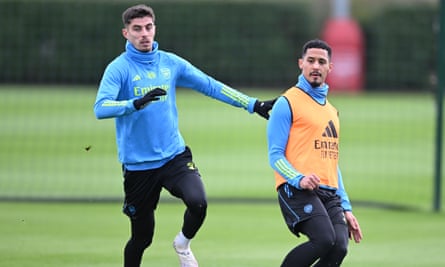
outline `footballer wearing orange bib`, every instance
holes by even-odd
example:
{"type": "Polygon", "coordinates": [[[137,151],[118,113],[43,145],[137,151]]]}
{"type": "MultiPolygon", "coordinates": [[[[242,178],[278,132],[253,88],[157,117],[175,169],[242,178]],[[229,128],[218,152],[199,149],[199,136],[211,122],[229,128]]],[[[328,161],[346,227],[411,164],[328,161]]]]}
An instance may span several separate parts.
{"type": "Polygon", "coordinates": [[[315,39],[304,44],[302,56],[299,60],[299,66],[302,72],[299,77],[297,84],[289,89],[275,102],[268,122],[267,131],[269,162],[275,173],[276,186],[280,207],[285,221],[291,232],[297,236],[301,233],[308,237],[308,241],[299,244],[288,253],[282,263],[281,267],[340,266],[347,252],[349,238],[353,238],[356,243],[360,242],[362,238],[362,233],[358,222],[352,212],[351,204],[343,184],[341,172],[338,166],[339,156],[340,124],[337,109],[327,101],[328,86],[325,82],[327,76],[333,66],[331,59],[331,48],[327,43],[321,40],[315,39]]]}

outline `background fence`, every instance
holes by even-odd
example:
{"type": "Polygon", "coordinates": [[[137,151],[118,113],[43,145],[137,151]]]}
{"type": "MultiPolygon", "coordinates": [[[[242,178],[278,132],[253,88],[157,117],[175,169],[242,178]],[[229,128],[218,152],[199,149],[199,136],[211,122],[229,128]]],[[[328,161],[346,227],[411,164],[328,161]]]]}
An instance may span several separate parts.
{"type": "MultiPolygon", "coordinates": [[[[122,196],[120,171],[115,154],[113,120],[96,122],[92,110],[96,88],[106,64],[124,50],[124,40],[120,33],[121,25],[120,14],[132,1],[0,1],[0,84],[0,199],[85,199],[115,200],[122,196]]],[[[361,94],[331,94],[333,103],[339,108],[342,119],[342,168],[351,197],[356,202],[423,208],[431,207],[433,189],[436,67],[438,6],[436,1],[370,1],[351,1],[352,15],[357,19],[365,37],[365,84],[361,94]]],[[[157,36],[161,49],[176,52],[213,76],[250,94],[264,98],[274,97],[295,83],[298,70],[296,64],[302,44],[310,38],[319,37],[330,11],[326,1],[222,1],[151,1],[157,15],[157,36]]],[[[229,199],[274,199],[271,170],[267,165],[267,152],[265,146],[264,121],[192,93],[182,93],[179,97],[180,123],[187,141],[192,146],[211,197],[229,199]]]]}
{"type": "MultiPolygon", "coordinates": [[[[273,1],[269,2],[227,1],[151,1],[157,15],[158,39],[161,49],[175,52],[224,81],[241,86],[261,88],[282,87],[295,79],[295,65],[300,53],[300,48],[308,38],[319,37],[329,16],[330,5],[316,5],[317,1],[273,1]]],[[[38,1],[24,0],[10,1],[0,0],[0,22],[3,26],[0,32],[0,49],[5,52],[0,54],[0,82],[17,83],[44,83],[97,84],[104,68],[109,61],[124,49],[124,40],[120,33],[122,26],[120,17],[122,12],[131,2],[127,1],[38,1]]],[[[365,1],[352,1],[353,10],[361,11],[352,14],[358,21],[366,38],[365,88],[369,90],[431,90],[435,82],[438,6],[431,1],[405,1],[398,5],[391,1],[379,1],[381,8],[373,11],[365,1]]]]}

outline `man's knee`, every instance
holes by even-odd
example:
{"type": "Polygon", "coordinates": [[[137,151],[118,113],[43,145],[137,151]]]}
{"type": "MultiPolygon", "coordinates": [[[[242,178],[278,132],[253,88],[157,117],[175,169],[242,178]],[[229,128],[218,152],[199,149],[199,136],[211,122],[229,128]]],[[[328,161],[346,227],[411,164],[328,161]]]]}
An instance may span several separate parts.
{"type": "Polygon", "coordinates": [[[200,217],[205,217],[206,215],[207,207],[207,203],[206,199],[193,199],[195,200],[188,201],[186,204],[189,211],[194,214],[199,216],[200,217]]]}
{"type": "Polygon", "coordinates": [[[324,235],[319,237],[319,238],[312,240],[312,243],[321,251],[329,251],[334,248],[335,244],[335,236],[328,234],[324,235]]]}
{"type": "Polygon", "coordinates": [[[347,227],[343,225],[335,225],[336,233],[336,243],[334,249],[333,247],[334,252],[337,257],[342,259],[346,256],[348,248],[348,244],[349,240],[348,231],[347,227]]]}
{"type": "Polygon", "coordinates": [[[345,246],[342,244],[336,244],[331,250],[334,255],[336,255],[336,258],[341,259],[345,258],[347,254],[347,246],[345,246]]]}
{"type": "Polygon", "coordinates": [[[133,235],[127,243],[126,248],[126,250],[137,251],[140,253],[150,246],[152,244],[152,240],[153,240],[152,236],[135,236],[133,235]]]}

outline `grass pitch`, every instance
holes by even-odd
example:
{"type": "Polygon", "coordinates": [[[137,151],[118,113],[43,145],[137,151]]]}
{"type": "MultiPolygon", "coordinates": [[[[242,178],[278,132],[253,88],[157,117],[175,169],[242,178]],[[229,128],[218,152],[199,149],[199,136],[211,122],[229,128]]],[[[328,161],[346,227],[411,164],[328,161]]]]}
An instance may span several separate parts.
{"type": "MultiPolygon", "coordinates": [[[[129,225],[126,218],[120,211],[120,204],[102,204],[8,203],[2,202],[0,206],[0,235],[3,239],[0,243],[0,266],[17,267],[86,267],[114,267],[122,266],[122,251],[129,234],[129,225]]],[[[279,266],[286,253],[299,242],[303,242],[304,238],[296,239],[287,229],[276,204],[223,204],[210,202],[208,216],[204,225],[192,244],[193,251],[202,266],[211,267],[264,267],[279,266]]],[[[359,219],[365,236],[361,244],[350,243],[349,253],[342,266],[347,267],[416,267],[420,266],[441,267],[445,265],[445,259],[442,255],[445,219],[444,214],[436,214],[407,211],[401,212],[369,208],[357,208],[354,212],[359,219]]],[[[165,267],[178,266],[178,261],[171,245],[174,237],[179,230],[182,219],[183,205],[178,203],[161,203],[157,211],[157,223],[153,245],[145,254],[142,266],[150,266],[165,267]]]]}
{"type": "MultiPolygon", "coordinates": [[[[0,199],[29,200],[22,202],[0,202],[0,266],[17,267],[86,266],[90,267],[121,266],[123,247],[128,237],[129,227],[126,217],[121,214],[122,180],[116,155],[113,120],[96,121],[92,109],[96,88],[55,86],[50,87],[2,86],[0,90],[0,199]],[[44,202],[31,203],[33,199],[48,200],[82,200],[82,203],[44,202]],[[119,200],[109,203],[89,202],[92,199],[119,200]]],[[[430,214],[433,187],[434,123],[434,99],[428,95],[392,94],[367,94],[351,96],[331,94],[331,102],[339,109],[342,126],[342,137],[340,162],[347,189],[364,232],[364,240],[360,245],[352,244],[343,266],[415,267],[420,266],[438,267],[445,265],[442,254],[445,214],[430,214]],[[382,203],[389,206],[402,206],[407,208],[402,211],[374,208],[382,203]]],[[[193,249],[203,267],[263,267],[278,266],[288,251],[298,242],[287,230],[276,203],[272,172],[268,165],[265,132],[266,121],[259,117],[206,98],[196,93],[180,91],[178,98],[180,127],[187,142],[192,148],[196,162],[203,176],[210,202],[207,220],[193,243],[193,249]]],[[[157,212],[157,225],[154,243],[145,256],[143,266],[169,267],[178,265],[171,243],[181,225],[183,208],[177,201],[171,201],[165,195],[157,212]]],[[[275,97],[279,91],[249,91],[246,93],[265,99],[275,97]]]]}
{"type": "MultiPolygon", "coordinates": [[[[1,86],[0,93],[0,198],[101,199],[119,199],[122,195],[122,181],[120,165],[117,160],[113,119],[99,121],[94,117],[93,108],[96,91],[95,87],[55,86],[49,87],[1,86]]],[[[339,109],[341,120],[341,132],[340,163],[346,187],[353,202],[382,203],[420,209],[431,209],[432,203],[434,161],[435,101],[429,94],[378,94],[340,95],[332,93],[329,100],[339,109]]],[[[268,165],[266,138],[266,121],[257,115],[221,103],[190,90],[180,89],[178,93],[179,126],[186,141],[194,153],[194,159],[203,177],[210,198],[270,198],[274,194],[272,169],[268,165]]],[[[278,90],[245,92],[261,99],[269,99],[281,94],[278,90]]]]}

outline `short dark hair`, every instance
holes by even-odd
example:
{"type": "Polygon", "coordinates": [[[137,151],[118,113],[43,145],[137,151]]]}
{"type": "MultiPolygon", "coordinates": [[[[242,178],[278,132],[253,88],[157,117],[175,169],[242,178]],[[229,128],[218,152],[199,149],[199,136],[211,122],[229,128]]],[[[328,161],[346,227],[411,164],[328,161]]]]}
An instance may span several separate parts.
{"type": "Polygon", "coordinates": [[[302,57],[304,57],[308,49],[313,48],[318,48],[326,50],[328,53],[328,57],[331,58],[332,52],[332,50],[328,43],[322,40],[318,39],[314,39],[305,43],[303,47],[302,53],[302,57]]]}
{"type": "Polygon", "coordinates": [[[146,5],[140,4],[141,5],[137,5],[127,8],[122,14],[122,21],[124,25],[125,26],[129,25],[133,19],[138,18],[142,18],[147,16],[152,18],[154,23],[155,19],[155,15],[154,12],[152,8],[146,5]]]}

